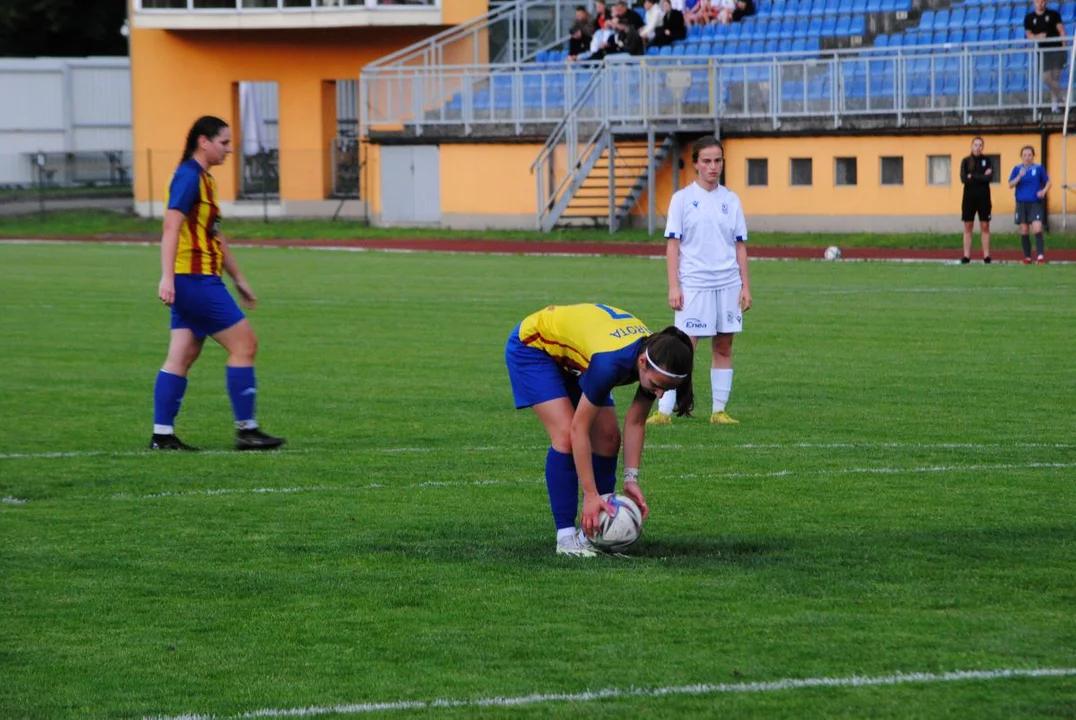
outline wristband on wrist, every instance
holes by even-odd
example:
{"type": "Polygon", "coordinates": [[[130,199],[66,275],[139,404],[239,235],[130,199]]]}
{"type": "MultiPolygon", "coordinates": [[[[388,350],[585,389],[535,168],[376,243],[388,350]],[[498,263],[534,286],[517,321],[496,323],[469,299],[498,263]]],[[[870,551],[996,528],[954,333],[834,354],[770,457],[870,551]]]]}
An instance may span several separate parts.
{"type": "Polygon", "coordinates": [[[623,479],[624,483],[634,482],[638,484],[639,474],[639,468],[625,468],[623,474],[623,479]]]}

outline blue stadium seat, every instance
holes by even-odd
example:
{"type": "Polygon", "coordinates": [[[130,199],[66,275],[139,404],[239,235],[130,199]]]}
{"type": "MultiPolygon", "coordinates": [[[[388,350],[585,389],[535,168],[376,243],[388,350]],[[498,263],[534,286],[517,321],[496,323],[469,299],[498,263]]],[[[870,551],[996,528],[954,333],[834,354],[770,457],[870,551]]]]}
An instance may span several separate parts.
{"type": "Polygon", "coordinates": [[[980,32],[978,28],[970,28],[965,31],[963,41],[965,43],[974,43],[979,41],[979,32],[980,32]]]}
{"type": "Polygon", "coordinates": [[[972,7],[967,9],[964,21],[961,25],[966,26],[979,26],[981,21],[980,18],[980,8],[976,7],[972,7]]]}
{"type": "Polygon", "coordinates": [[[822,30],[822,18],[818,17],[814,17],[809,20],[808,38],[817,37],[819,36],[822,30]]]}
{"type": "MultiPolygon", "coordinates": [[[[867,0],[867,7],[866,11],[870,13],[877,13],[883,11],[883,0],[867,0]]],[[[927,12],[933,12],[932,10],[927,12]]]]}
{"type": "Polygon", "coordinates": [[[982,28],[980,32],[979,38],[980,42],[992,42],[996,39],[995,28],[982,28]]]}
{"type": "Polygon", "coordinates": [[[997,7],[995,18],[995,23],[997,26],[1013,24],[1016,19],[1014,16],[1014,8],[1008,5],[1003,5],[997,7]]]}
{"type": "Polygon", "coordinates": [[[879,48],[885,48],[889,46],[889,35],[883,33],[876,36],[874,40],[874,47],[879,48]]]}
{"type": "Polygon", "coordinates": [[[762,52],[767,55],[773,55],[781,51],[783,43],[776,39],[769,39],[765,41],[762,52]]]}
{"type": "Polygon", "coordinates": [[[834,35],[836,28],[836,17],[831,15],[822,18],[821,35],[824,37],[829,37],[834,35]]]}
{"type": "Polygon", "coordinates": [[[834,32],[835,35],[841,37],[850,35],[850,30],[851,20],[850,16],[844,15],[838,17],[834,32]]]}
{"type": "Polygon", "coordinates": [[[923,13],[919,26],[920,31],[931,31],[937,26],[948,26],[949,10],[933,11],[927,11],[923,13]]]}
{"type": "MultiPolygon", "coordinates": [[[[979,25],[993,25],[997,20],[995,7],[991,6],[983,8],[980,18],[979,25]]],[[[968,26],[971,26],[970,22],[968,26]]]]}
{"type": "Polygon", "coordinates": [[[802,82],[786,82],[781,85],[781,103],[802,103],[804,100],[804,88],[802,82]]]}
{"type": "Polygon", "coordinates": [[[979,94],[996,93],[998,88],[997,77],[997,73],[985,72],[980,72],[976,71],[974,75],[973,82],[973,92],[979,94]]]}
{"type": "Polygon", "coordinates": [[[948,44],[962,44],[965,40],[965,32],[960,29],[950,29],[947,35],[945,42],[948,44]]]}
{"type": "Polygon", "coordinates": [[[1004,76],[1003,89],[1004,93],[1026,93],[1028,89],[1028,81],[1026,71],[1010,71],[1005,72],[1004,76]]]}
{"type": "Polygon", "coordinates": [[[849,10],[855,15],[862,15],[868,11],[868,4],[869,0],[852,0],[849,10]]]}
{"type": "Polygon", "coordinates": [[[852,18],[849,30],[849,34],[853,36],[861,36],[866,35],[866,18],[862,16],[856,16],[852,18]]]}
{"type": "Polygon", "coordinates": [[[822,76],[811,79],[808,88],[808,99],[814,101],[822,101],[830,99],[830,85],[828,76],[822,76]]]}
{"type": "Polygon", "coordinates": [[[1066,25],[1075,21],[1076,21],[1076,5],[1070,2],[1068,2],[1061,5],[1060,12],[1062,19],[1066,25]]]}

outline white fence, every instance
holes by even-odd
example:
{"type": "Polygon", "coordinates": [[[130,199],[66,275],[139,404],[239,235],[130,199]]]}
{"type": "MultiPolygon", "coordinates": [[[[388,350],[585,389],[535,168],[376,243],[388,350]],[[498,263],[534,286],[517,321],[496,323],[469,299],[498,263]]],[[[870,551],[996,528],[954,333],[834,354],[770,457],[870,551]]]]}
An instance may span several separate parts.
{"type": "Polygon", "coordinates": [[[102,161],[107,162],[105,152],[130,152],[132,145],[130,75],[128,58],[36,58],[0,60],[0,96],[6,100],[0,104],[0,185],[29,185],[35,181],[34,157],[39,153],[101,154],[102,161]]]}
{"type": "MultiPolygon", "coordinates": [[[[128,57],[0,59],[0,139],[0,187],[35,185],[40,179],[37,163],[39,155],[45,155],[47,181],[59,184],[96,182],[126,184],[130,182],[130,160],[133,150],[130,65],[128,57]]],[[[262,123],[261,144],[268,149],[278,149],[278,90],[276,82],[250,83],[262,123]]],[[[341,136],[355,136],[358,122],[358,80],[337,81],[337,111],[341,136]]]]}

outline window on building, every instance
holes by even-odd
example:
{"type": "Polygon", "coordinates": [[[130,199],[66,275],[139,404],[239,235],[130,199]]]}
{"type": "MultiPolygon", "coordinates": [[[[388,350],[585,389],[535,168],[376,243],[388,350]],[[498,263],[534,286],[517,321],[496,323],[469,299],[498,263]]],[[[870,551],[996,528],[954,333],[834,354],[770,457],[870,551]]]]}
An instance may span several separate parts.
{"type": "Polygon", "coordinates": [[[932,155],[928,157],[927,167],[928,177],[928,185],[941,186],[951,184],[951,156],[947,155],[932,155]]]}
{"type": "Polygon", "coordinates": [[[881,178],[881,184],[884,186],[898,186],[903,185],[904,181],[903,176],[904,172],[902,156],[894,156],[880,158],[881,178]]]}
{"type": "Polygon", "coordinates": [[[857,158],[853,157],[839,157],[835,159],[835,170],[834,179],[837,186],[857,186],[857,158]]]}
{"type": "Polygon", "coordinates": [[[792,158],[790,161],[790,185],[795,186],[811,186],[813,183],[813,168],[812,159],[808,158],[792,158]]]}
{"type": "Polygon", "coordinates": [[[987,154],[985,156],[991,164],[992,172],[990,181],[993,185],[1001,182],[1001,158],[1000,154],[987,154]]]}
{"type": "Polygon", "coordinates": [[[764,158],[747,159],[747,185],[751,187],[763,187],[768,186],[768,159],[764,158]]]}

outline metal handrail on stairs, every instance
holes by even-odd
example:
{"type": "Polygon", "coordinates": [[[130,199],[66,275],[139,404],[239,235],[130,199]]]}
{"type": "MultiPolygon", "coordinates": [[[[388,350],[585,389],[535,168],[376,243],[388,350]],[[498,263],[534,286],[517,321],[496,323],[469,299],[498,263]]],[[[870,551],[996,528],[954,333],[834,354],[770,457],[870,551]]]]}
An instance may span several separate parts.
{"type": "Polygon", "coordinates": [[[587,177],[611,141],[608,114],[602,110],[607,104],[606,69],[597,65],[593,75],[576,97],[569,110],[553,130],[529,170],[536,175],[537,195],[537,227],[546,233],[553,228],[581,183],[587,177]],[[598,118],[583,118],[583,111],[594,108],[595,104],[599,107],[598,118]],[[580,143],[580,135],[587,132],[583,125],[592,121],[595,126],[584,141],[580,143]],[[563,147],[563,159],[558,166],[559,149],[563,147]]]}

